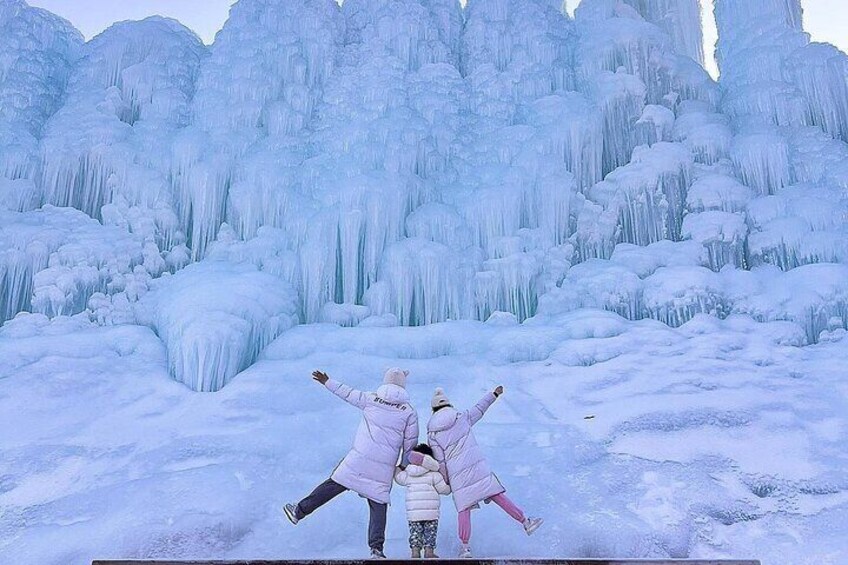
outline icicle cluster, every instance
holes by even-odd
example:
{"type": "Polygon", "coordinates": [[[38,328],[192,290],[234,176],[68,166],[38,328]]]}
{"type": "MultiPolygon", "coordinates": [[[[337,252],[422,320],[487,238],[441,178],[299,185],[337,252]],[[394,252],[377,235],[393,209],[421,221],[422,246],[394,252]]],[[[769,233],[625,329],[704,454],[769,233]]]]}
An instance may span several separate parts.
{"type": "Polygon", "coordinates": [[[5,0],[0,7],[0,100],[0,192],[0,208],[22,211],[36,207],[38,203],[35,182],[39,169],[38,144],[45,122],[57,109],[61,103],[69,76],[82,48],[83,38],[70,24],[43,10],[31,8],[22,0],[5,0]]]}
{"type": "Polygon", "coordinates": [[[339,46],[343,38],[338,6],[331,0],[300,0],[289,2],[255,0],[234,5],[230,18],[212,46],[210,55],[202,64],[192,108],[192,126],[181,133],[173,147],[171,173],[180,218],[186,228],[193,259],[201,258],[226,220],[245,237],[252,237],[261,225],[291,225],[290,216],[303,216],[295,205],[310,196],[303,194],[296,170],[308,157],[306,136],[325,84],[335,65],[339,46]]]}
{"type": "Polygon", "coordinates": [[[764,122],[784,126],[815,125],[834,137],[848,142],[848,88],[845,78],[848,67],[848,56],[830,45],[811,43],[808,35],[802,31],[802,12],[800,0],[716,0],[716,17],[721,32],[717,51],[725,94],[723,106],[730,116],[741,121],[743,125],[750,122],[764,122]]]}
{"type": "Polygon", "coordinates": [[[175,275],[158,279],[139,305],[140,321],[149,324],[166,344],[171,372],[176,379],[198,392],[214,392],[223,388],[232,377],[252,364],[264,348],[278,335],[297,323],[297,296],[292,288],[281,283],[278,277],[257,270],[250,264],[210,260],[186,268],[175,275]]]}
{"type": "Polygon", "coordinates": [[[129,293],[133,298],[146,289],[146,282],[164,272],[164,262],[155,246],[146,246],[140,238],[117,227],[104,226],[78,210],[48,206],[39,210],[24,212],[0,211],[0,321],[5,321],[21,311],[39,312],[51,316],[76,314],[86,309],[90,298],[97,294],[129,293]],[[140,276],[143,288],[135,284],[140,276]]]}
{"type": "MultiPolygon", "coordinates": [[[[605,153],[605,158],[620,167],[591,189],[578,209],[577,257],[590,260],[573,267],[559,287],[540,298],[542,315],[587,306],[608,309],[632,319],[651,317],[677,326],[701,311],[723,316],[738,311],[762,320],[791,319],[803,325],[811,342],[823,331],[844,324],[844,282],[839,282],[840,265],[815,265],[828,282],[822,292],[804,291],[790,302],[791,285],[813,289],[817,283],[802,280],[802,272],[813,274],[812,263],[844,263],[844,232],[846,225],[846,146],[842,140],[842,109],[846,105],[844,55],[831,47],[811,44],[801,30],[801,8],[795,0],[735,2],[718,0],[716,8],[720,26],[723,99],[718,111],[715,96],[693,96],[697,89],[686,89],[662,98],[660,105],[675,111],[670,133],[663,127],[639,131],[627,127],[626,111],[611,122],[623,135],[604,137],[633,144],[648,143],[656,153],[662,139],[679,142],[695,162],[687,166],[688,179],[677,183],[676,205],[670,205],[668,190],[653,190],[649,175],[639,173],[639,161],[649,154],[641,148],[624,158],[628,144],[605,153]],[[775,265],[788,273],[780,274],[767,265],[775,265]]],[[[662,35],[648,35],[637,42],[646,8],[638,3],[586,1],[578,8],[578,23],[591,30],[583,41],[586,65],[598,65],[600,61],[619,61],[618,75],[638,67],[649,101],[662,93],[663,81],[652,80],[643,73],[660,57],[645,55],[662,49],[662,35]],[[620,42],[616,52],[604,34],[615,35],[620,42]],[[632,66],[633,56],[645,64],[632,66]]],[[[662,124],[664,119],[646,110],[636,123],[662,124]]],[[[600,85],[605,76],[590,69],[582,74],[600,85]]]]}
{"type": "Polygon", "coordinates": [[[700,13],[697,0],[582,0],[574,21],[548,0],[424,0],[240,0],[211,48],[175,21],[158,18],[117,24],[85,45],[69,24],[16,0],[0,4],[0,282],[0,321],[30,310],[53,316],[85,312],[99,324],[142,323],[152,326],[167,344],[172,374],[196,390],[216,390],[253,361],[268,342],[297,321],[370,326],[421,325],[459,318],[514,322],[580,308],[604,308],[630,319],[654,318],[676,327],[698,314],[746,314],[760,320],[793,319],[814,342],[821,332],[846,323],[848,240],[848,87],[844,54],[803,34],[799,0],[716,0],[722,80],[716,84],[702,68],[700,13]]]}
{"type": "Polygon", "coordinates": [[[178,129],[186,124],[198,68],[204,49],[194,34],[174,21],[155,17],[139,22],[127,22],[116,24],[87,44],[69,82],[64,105],[48,122],[41,145],[42,175],[41,181],[42,201],[53,205],[73,207],[108,224],[118,225],[153,242],[166,252],[186,243],[184,232],[179,223],[168,173],[168,147],[161,140],[171,138],[178,129]]]}

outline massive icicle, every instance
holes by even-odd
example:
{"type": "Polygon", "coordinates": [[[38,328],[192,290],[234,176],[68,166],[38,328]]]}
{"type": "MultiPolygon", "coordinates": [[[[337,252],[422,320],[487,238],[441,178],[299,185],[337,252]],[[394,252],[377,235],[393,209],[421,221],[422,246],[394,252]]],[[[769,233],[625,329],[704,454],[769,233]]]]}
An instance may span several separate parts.
{"type": "Polygon", "coordinates": [[[40,165],[37,146],[44,124],[60,105],[69,75],[82,47],[83,38],[69,23],[41,9],[30,8],[23,0],[5,0],[0,7],[0,207],[21,211],[34,208],[38,201],[35,184],[40,165]]]}
{"type": "MultiPolygon", "coordinates": [[[[347,40],[340,65],[329,78],[312,139],[322,152],[304,163],[303,191],[316,201],[314,222],[300,251],[306,319],[314,319],[327,302],[362,304],[370,287],[381,277],[390,284],[403,285],[388,268],[381,269],[390,246],[405,236],[405,218],[419,206],[435,198],[436,186],[449,175],[448,154],[455,139],[463,84],[456,68],[460,7],[447,2],[356,0],[344,3],[343,10],[347,24],[347,40]]],[[[414,312],[404,319],[423,319],[422,312],[414,312]]]]}
{"type": "Polygon", "coordinates": [[[717,53],[726,92],[723,107],[733,117],[745,121],[764,121],[783,126],[816,125],[831,135],[848,141],[848,89],[845,78],[848,67],[848,56],[829,45],[811,43],[808,35],[802,31],[802,13],[800,0],[716,0],[716,15],[720,36],[717,53]]]}
{"type": "Polygon", "coordinates": [[[137,291],[131,288],[136,277],[146,280],[161,273],[164,266],[155,246],[151,249],[138,237],[116,227],[104,226],[77,210],[47,206],[40,210],[20,213],[0,211],[0,323],[23,311],[41,312],[50,316],[76,314],[86,309],[90,298],[97,293],[103,295],[137,291]]]}
{"type": "Polygon", "coordinates": [[[749,245],[749,264],[774,264],[785,270],[815,262],[842,262],[844,255],[842,236],[844,219],[833,221],[844,207],[844,197],[836,186],[846,186],[848,169],[844,165],[848,147],[843,141],[848,111],[848,92],[845,81],[846,55],[829,46],[810,43],[801,26],[801,10],[799,0],[733,2],[717,0],[716,11],[721,38],[718,52],[725,95],[722,107],[736,120],[738,132],[732,143],[730,154],[738,178],[761,196],[748,204],[749,222],[752,229],[749,245]]]}
{"type": "MultiPolygon", "coordinates": [[[[546,2],[519,2],[511,0],[474,0],[467,7],[468,17],[462,38],[462,70],[466,77],[471,114],[458,126],[466,131],[457,136],[456,158],[452,163],[457,175],[437,184],[437,197],[455,210],[467,226],[462,232],[470,235],[470,241],[457,242],[449,255],[465,265],[477,265],[474,278],[453,277],[444,297],[428,305],[455,304],[454,311],[420,312],[414,319],[441,319],[471,315],[483,319],[500,310],[511,311],[523,320],[535,313],[546,249],[563,245],[572,232],[571,201],[578,187],[587,188],[600,179],[603,136],[601,116],[585,97],[570,91],[574,84],[572,64],[573,37],[572,22],[546,2]],[[472,294],[468,305],[449,297],[465,295],[469,288],[472,294]]],[[[429,213],[428,223],[444,221],[429,213]]],[[[428,306],[418,300],[417,308],[428,306]]],[[[438,285],[433,287],[435,292],[443,292],[438,285]]],[[[397,285],[389,280],[394,293],[397,285]]]]}
{"type": "Polygon", "coordinates": [[[182,133],[173,148],[171,175],[181,220],[186,227],[193,258],[200,258],[216,236],[221,223],[228,219],[244,237],[253,236],[260,225],[281,226],[289,220],[288,213],[293,211],[290,202],[298,200],[298,184],[294,178],[281,182],[285,175],[294,176],[290,169],[303,161],[304,134],[308,129],[325,84],[335,65],[337,50],[343,34],[338,5],[331,0],[296,0],[284,2],[253,0],[236,4],[224,28],[218,35],[209,56],[202,64],[192,108],[192,126],[182,133]]]}
{"type": "Polygon", "coordinates": [[[739,214],[724,211],[713,210],[687,215],[684,219],[682,229],[683,237],[699,242],[708,250],[709,258],[709,266],[717,272],[727,265],[732,265],[740,268],[745,266],[746,259],[745,248],[748,232],[744,217],[739,214]]]}
{"type": "Polygon", "coordinates": [[[704,64],[703,36],[699,0],[624,0],[629,4],[637,9],[644,18],[660,26],[672,39],[678,51],[682,54],[690,57],[700,64],[704,64]]]}
{"type": "MultiPolygon", "coordinates": [[[[617,233],[608,234],[609,240],[645,245],[665,239],[679,240],[681,236],[681,226],[687,190],[691,180],[692,158],[689,151],[681,144],[662,142],[649,147],[643,146],[637,148],[630,163],[612,172],[605,180],[594,187],[590,193],[592,199],[604,207],[603,214],[616,218],[618,222],[617,233]]],[[[578,240],[590,239],[593,235],[578,231],[578,240]]],[[[593,213],[590,208],[585,213],[593,213]]]]}
{"type": "Polygon", "coordinates": [[[251,264],[209,260],[189,266],[178,273],[155,281],[151,290],[138,305],[139,320],[151,326],[165,343],[168,349],[169,368],[174,378],[198,392],[214,392],[223,388],[232,377],[253,363],[263,349],[278,335],[297,323],[297,296],[293,289],[277,277],[257,270],[251,264]]]}
{"type": "Polygon", "coordinates": [[[140,22],[123,22],[113,26],[86,45],[83,58],[74,70],[63,106],[47,125],[42,143],[43,162],[42,187],[44,202],[59,206],[71,206],[105,222],[117,224],[156,242],[165,252],[185,242],[177,219],[174,196],[169,187],[169,141],[176,130],[187,123],[189,104],[194,92],[194,83],[204,48],[196,36],[173,20],[154,17],[140,22]]]}
{"type": "MultiPolygon", "coordinates": [[[[661,29],[649,21],[633,7],[618,0],[585,0],[577,7],[576,16],[580,37],[577,53],[577,81],[590,84],[597,72],[604,70],[615,72],[621,69],[625,72],[636,75],[645,83],[649,102],[658,104],[671,92],[675,92],[683,99],[695,99],[713,103],[717,101],[715,85],[698,62],[689,57],[677,53],[675,42],[666,32],[678,33],[673,29],[661,29]]],[[[632,4],[639,4],[647,15],[662,3],[691,4],[691,0],[633,0],[632,4]]],[[[688,21],[683,26],[692,29],[695,25],[691,17],[683,12],[693,12],[688,7],[675,14],[688,21]]],[[[676,28],[671,18],[665,18],[665,22],[676,28]]],[[[692,35],[684,31],[680,35],[692,35]]],[[[696,11],[694,18],[700,18],[696,11]]]]}
{"type": "Polygon", "coordinates": [[[843,189],[800,185],[783,191],[774,196],[753,201],[748,208],[749,222],[753,229],[749,245],[749,251],[753,265],[772,264],[786,271],[809,263],[844,263],[848,261],[848,199],[843,189]]]}
{"type": "Polygon", "coordinates": [[[801,9],[799,0],[716,0],[715,12],[720,34],[717,53],[722,85],[726,88],[722,106],[733,118],[763,120],[780,125],[800,125],[804,123],[804,103],[800,94],[789,79],[784,64],[788,55],[808,42],[808,38],[801,31],[801,9]]]}
{"type": "Polygon", "coordinates": [[[100,324],[147,322],[167,341],[174,375],[200,391],[217,389],[254,359],[265,342],[296,321],[372,326],[418,325],[465,317],[510,323],[580,308],[602,308],[631,319],[654,318],[676,327],[698,314],[746,313],[760,320],[788,319],[805,327],[810,342],[824,330],[846,325],[841,263],[848,261],[844,218],[848,185],[848,93],[845,55],[803,34],[799,0],[717,0],[721,86],[702,69],[696,0],[582,0],[574,21],[549,0],[469,0],[465,10],[453,0],[256,0],[240,0],[210,51],[178,23],[158,18],[118,24],[85,46],[70,26],[14,0],[0,5],[0,167],[0,208],[4,214],[0,317],[36,309],[52,316],[83,311],[100,324]],[[821,275],[829,284],[789,296],[804,274],[821,275]],[[194,299],[203,311],[183,323],[168,311],[194,299]],[[223,296],[225,284],[252,286],[269,296],[223,296]],[[67,205],[79,210],[31,210],[44,203],[67,205]]]}

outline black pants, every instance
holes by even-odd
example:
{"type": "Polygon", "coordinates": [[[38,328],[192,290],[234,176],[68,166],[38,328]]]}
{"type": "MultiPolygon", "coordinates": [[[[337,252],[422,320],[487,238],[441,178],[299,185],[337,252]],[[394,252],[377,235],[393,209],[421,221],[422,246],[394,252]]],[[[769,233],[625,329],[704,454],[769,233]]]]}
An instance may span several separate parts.
{"type": "MultiPolygon", "coordinates": [[[[301,520],[340,494],[346,491],[346,488],[331,479],[327,480],[315,488],[310,494],[298,503],[296,510],[296,517],[301,520]]],[[[370,518],[368,536],[368,543],[370,548],[382,551],[384,546],[387,515],[387,504],[378,503],[369,499],[370,518]]]]}

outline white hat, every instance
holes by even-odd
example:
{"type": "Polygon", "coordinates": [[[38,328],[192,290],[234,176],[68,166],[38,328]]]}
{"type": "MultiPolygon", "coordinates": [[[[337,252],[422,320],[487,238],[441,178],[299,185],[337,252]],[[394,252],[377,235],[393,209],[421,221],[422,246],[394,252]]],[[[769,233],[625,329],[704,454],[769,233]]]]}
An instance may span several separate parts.
{"type": "Polygon", "coordinates": [[[450,405],[450,402],[442,388],[437,388],[431,402],[432,409],[448,406],[450,405]]]}
{"type": "Polygon", "coordinates": [[[405,388],[409,371],[402,370],[398,368],[390,368],[385,373],[383,381],[384,384],[393,384],[405,388]]]}

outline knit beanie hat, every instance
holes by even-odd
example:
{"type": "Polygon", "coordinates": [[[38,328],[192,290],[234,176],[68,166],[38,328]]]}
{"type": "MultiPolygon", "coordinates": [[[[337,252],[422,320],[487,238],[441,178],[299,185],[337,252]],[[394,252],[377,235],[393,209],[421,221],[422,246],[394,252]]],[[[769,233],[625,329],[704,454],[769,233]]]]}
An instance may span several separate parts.
{"type": "Polygon", "coordinates": [[[407,377],[410,371],[405,371],[398,368],[389,368],[384,375],[383,383],[396,385],[402,388],[406,388],[407,377]]]}
{"type": "Polygon", "coordinates": [[[437,388],[433,397],[431,403],[432,408],[434,409],[450,405],[450,402],[442,388],[437,388]]]}

